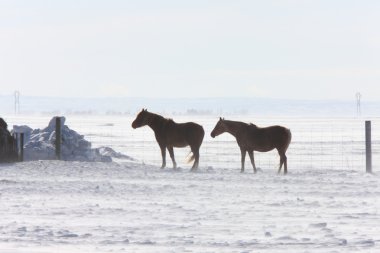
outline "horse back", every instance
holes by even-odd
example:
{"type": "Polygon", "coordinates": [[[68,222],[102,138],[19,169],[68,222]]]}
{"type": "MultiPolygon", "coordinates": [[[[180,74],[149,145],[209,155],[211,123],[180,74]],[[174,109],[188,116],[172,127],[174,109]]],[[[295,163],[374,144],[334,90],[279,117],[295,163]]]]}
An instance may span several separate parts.
{"type": "Polygon", "coordinates": [[[289,129],[282,126],[278,126],[278,125],[260,128],[254,125],[251,128],[251,138],[256,150],[265,152],[271,150],[275,148],[281,150],[286,150],[288,147],[291,140],[291,133],[289,129]]]}
{"type": "Polygon", "coordinates": [[[181,147],[189,145],[191,146],[194,145],[198,146],[202,143],[204,136],[204,130],[202,126],[193,122],[177,123],[171,120],[166,126],[166,136],[167,144],[176,147],[181,147]]]}

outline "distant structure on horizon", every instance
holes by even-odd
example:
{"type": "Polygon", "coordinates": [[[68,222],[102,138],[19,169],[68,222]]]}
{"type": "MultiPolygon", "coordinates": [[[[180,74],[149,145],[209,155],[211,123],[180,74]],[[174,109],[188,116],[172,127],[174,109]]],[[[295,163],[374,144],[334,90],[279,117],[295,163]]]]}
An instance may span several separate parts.
{"type": "Polygon", "coordinates": [[[14,94],[14,98],[15,98],[14,102],[14,106],[15,114],[19,114],[20,112],[20,93],[19,91],[15,91],[14,94]]]}
{"type": "Polygon", "coordinates": [[[360,92],[357,92],[356,95],[356,101],[357,111],[357,115],[358,117],[361,116],[361,98],[362,96],[360,92]]]}

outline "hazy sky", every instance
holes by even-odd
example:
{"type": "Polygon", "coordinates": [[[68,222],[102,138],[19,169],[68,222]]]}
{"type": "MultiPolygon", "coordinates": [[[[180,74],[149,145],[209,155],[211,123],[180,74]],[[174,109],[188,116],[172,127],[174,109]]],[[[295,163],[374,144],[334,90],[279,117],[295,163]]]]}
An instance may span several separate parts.
{"type": "Polygon", "coordinates": [[[0,95],[10,95],[17,89],[24,95],[94,97],[112,96],[165,97],[229,97],[233,96],[309,99],[353,99],[357,90],[362,93],[363,99],[380,100],[380,1],[338,0],[269,0],[261,1],[245,0],[215,1],[193,0],[189,1],[169,0],[112,0],[102,1],[92,0],[38,1],[0,0],[0,95]]]}

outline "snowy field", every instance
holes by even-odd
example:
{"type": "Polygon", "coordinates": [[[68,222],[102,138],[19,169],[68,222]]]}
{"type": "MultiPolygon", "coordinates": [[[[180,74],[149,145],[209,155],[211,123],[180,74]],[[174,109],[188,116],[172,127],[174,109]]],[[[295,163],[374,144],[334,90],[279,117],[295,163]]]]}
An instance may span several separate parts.
{"type": "Polygon", "coordinates": [[[185,169],[174,170],[170,169],[161,170],[157,167],[130,163],[89,163],[46,161],[38,161],[4,165],[0,166],[0,212],[2,217],[0,223],[0,252],[220,252],[380,252],[380,217],[379,213],[380,177],[350,170],[316,170],[310,171],[293,169],[288,176],[278,176],[274,170],[260,172],[256,175],[219,168],[202,168],[194,174],[185,169]]]}
{"type": "MultiPolygon", "coordinates": [[[[289,172],[287,176],[277,175],[278,155],[274,152],[257,155],[257,163],[261,169],[254,175],[247,161],[245,174],[240,173],[239,152],[235,142],[227,135],[213,140],[208,135],[218,118],[202,117],[196,120],[205,126],[206,138],[201,150],[201,167],[195,174],[189,171],[190,165],[183,162],[189,150],[175,149],[179,169],[167,168],[160,171],[160,155],[151,130],[147,128],[132,130],[130,126],[133,117],[105,117],[75,118],[67,117],[67,124],[73,129],[81,133],[96,146],[107,145],[136,158],[136,163],[121,161],[106,163],[39,161],[0,165],[0,253],[95,252],[380,252],[380,175],[377,171],[378,158],[377,131],[373,132],[374,146],[374,174],[364,174],[363,120],[350,119],[261,119],[258,125],[281,124],[292,128],[293,140],[289,150],[289,172]]],[[[5,117],[10,126],[14,124],[27,124],[35,128],[44,128],[51,117],[5,117]]],[[[254,122],[254,118],[242,118],[237,119],[254,122]]],[[[177,121],[192,119],[184,117],[177,121]]],[[[374,119],[373,128],[378,124],[374,119]]]]}

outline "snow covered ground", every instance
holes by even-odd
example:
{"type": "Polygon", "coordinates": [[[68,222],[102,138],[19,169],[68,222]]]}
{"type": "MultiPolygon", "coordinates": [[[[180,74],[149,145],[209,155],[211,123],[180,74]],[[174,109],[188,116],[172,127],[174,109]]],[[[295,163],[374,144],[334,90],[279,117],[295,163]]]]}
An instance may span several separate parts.
{"type": "MultiPolygon", "coordinates": [[[[373,119],[373,152],[374,174],[364,174],[364,120],[335,118],[330,119],[230,117],[235,120],[251,121],[261,126],[279,124],[290,127],[293,137],[289,150],[289,172],[287,176],[277,175],[278,157],[277,152],[255,153],[257,165],[262,169],[254,176],[247,160],[245,173],[240,173],[240,155],[235,140],[226,134],[212,140],[209,134],[218,119],[213,117],[173,117],[180,122],[193,120],[205,126],[206,135],[201,150],[201,167],[196,173],[189,172],[191,165],[184,162],[189,149],[175,149],[179,169],[173,170],[169,159],[167,168],[160,171],[161,157],[152,132],[149,128],[133,130],[130,125],[134,117],[122,116],[118,117],[67,117],[67,125],[93,143],[93,147],[106,146],[136,158],[137,162],[120,161],[109,163],[50,161],[35,161],[0,165],[0,253],[95,252],[380,252],[380,199],[379,147],[380,142],[379,119],[373,119]]],[[[51,116],[23,116],[4,116],[10,126],[27,124],[33,128],[44,128],[51,116]]]]}
{"type": "Polygon", "coordinates": [[[107,163],[43,161],[0,165],[0,252],[18,253],[41,252],[248,252],[380,252],[380,176],[351,170],[292,169],[287,176],[277,175],[275,170],[263,170],[255,175],[250,171],[242,174],[236,169],[203,167],[193,174],[186,168],[161,170],[157,167],[138,163],[107,163]]]}

